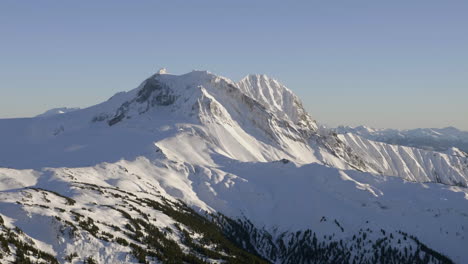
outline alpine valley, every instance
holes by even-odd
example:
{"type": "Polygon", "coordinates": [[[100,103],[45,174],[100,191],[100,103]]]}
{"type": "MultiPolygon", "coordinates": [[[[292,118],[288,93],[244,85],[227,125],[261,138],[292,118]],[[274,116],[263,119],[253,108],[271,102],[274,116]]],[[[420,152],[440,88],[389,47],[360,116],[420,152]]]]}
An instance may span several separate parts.
{"type": "Polygon", "coordinates": [[[249,75],[238,82],[204,71],[194,71],[181,75],[172,75],[162,70],[147,79],[134,90],[118,93],[105,102],[85,109],[55,109],[37,117],[0,120],[0,263],[464,263],[468,263],[468,158],[463,151],[441,152],[374,141],[354,133],[341,133],[319,126],[304,109],[299,98],[281,83],[264,75],[249,75]]]}

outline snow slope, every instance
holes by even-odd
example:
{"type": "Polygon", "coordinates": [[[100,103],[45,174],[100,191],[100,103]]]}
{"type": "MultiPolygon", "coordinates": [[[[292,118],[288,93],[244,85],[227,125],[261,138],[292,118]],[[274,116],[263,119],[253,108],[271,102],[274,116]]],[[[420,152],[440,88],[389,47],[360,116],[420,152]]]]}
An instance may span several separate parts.
{"type": "MultiPolygon", "coordinates": [[[[340,255],[373,262],[372,248],[381,247],[383,237],[387,246],[416,255],[428,255],[432,263],[439,263],[424,247],[443,253],[457,263],[467,262],[467,208],[468,157],[380,143],[351,134],[337,135],[331,130],[320,128],[303,108],[299,98],[277,81],[262,75],[249,75],[238,83],[205,71],[195,71],[182,75],[173,75],[161,70],[133,90],[116,94],[107,101],[92,107],[62,114],[33,118],[0,120],[0,213],[10,227],[17,226],[42,250],[64,260],[68,254],[76,253],[83,259],[88,252],[100,262],[132,262],[131,250],[108,237],[106,241],[90,234],[79,219],[91,218],[102,234],[112,232],[104,223],[108,221],[124,230],[125,216],[108,206],[133,211],[132,217],[142,217],[145,229],[155,225],[162,229],[167,228],[166,237],[181,245],[182,252],[193,254],[184,234],[175,224],[181,220],[173,212],[156,209],[138,199],[154,199],[166,207],[184,208],[174,204],[180,201],[202,214],[220,212],[229,218],[245,221],[242,228],[255,230],[240,243],[247,250],[247,244],[268,261],[283,263],[307,262],[292,258],[299,255],[280,245],[287,243],[302,250],[313,248],[312,244],[299,246],[295,232],[313,231],[332,256],[337,243],[341,243],[340,255]],[[76,224],[81,235],[59,240],[61,227],[69,221],[76,224]],[[126,205],[120,196],[134,194],[135,202],[126,205]],[[65,207],[66,199],[53,193],[74,199],[75,203],[71,208],[65,207]],[[149,219],[137,214],[138,210],[151,215],[149,219]],[[44,228],[44,232],[36,233],[36,224],[44,228]],[[55,215],[63,220],[54,223],[55,215]],[[42,189],[54,192],[44,195],[42,189]],[[355,235],[364,238],[357,242],[355,235]],[[76,212],[84,216],[74,218],[76,212]],[[112,215],[111,221],[103,215],[112,215]]],[[[197,237],[197,232],[185,222],[184,227],[197,237]]],[[[125,232],[119,235],[130,241],[135,238],[125,232]]]]}

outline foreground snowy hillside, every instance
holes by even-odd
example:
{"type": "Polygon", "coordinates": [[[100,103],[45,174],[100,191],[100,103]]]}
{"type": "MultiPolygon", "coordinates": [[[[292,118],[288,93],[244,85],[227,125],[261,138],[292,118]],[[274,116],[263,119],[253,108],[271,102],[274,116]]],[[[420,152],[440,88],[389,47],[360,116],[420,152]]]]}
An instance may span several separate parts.
{"type": "Polygon", "coordinates": [[[46,117],[0,120],[0,221],[1,257],[6,260],[23,259],[64,262],[135,263],[139,262],[164,263],[237,263],[321,263],[325,262],[392,263],[467,263],[468,193],[468,157],[373,142],[352,134],[340,135],[319,127],[304,109],[298,97],[282,84],[264,75],[249,75],[238,83],[202,70],[177,76],[161,72],[150,77],[134,90],[116,94],[107,101],[93,107],[46,117]]]}
{"type": "Polygon", "coordinates": [[[346,126],[340,126],[335,129],[335,131],[340,134],[352,133],[358,135],[367,139],[391,144],[402,145],[430,150],[443,151],[447,151],[454,147],[468,153],[468,132],[460,130],[454,127],[449,127],[438,129],[439,128],[411,129],[407,130],[385,129],[376,129],[363,126],[354,127],[346,126]]]}

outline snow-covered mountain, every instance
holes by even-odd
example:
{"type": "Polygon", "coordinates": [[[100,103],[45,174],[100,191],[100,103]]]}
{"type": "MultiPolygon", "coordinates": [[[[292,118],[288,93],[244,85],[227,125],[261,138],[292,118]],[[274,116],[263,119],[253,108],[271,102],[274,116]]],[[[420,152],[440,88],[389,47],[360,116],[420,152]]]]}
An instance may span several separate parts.
{"type": "Polygon", "coordinates": [[[89,108],[47,117],[0,120],[0,189],[1,239],[5,245],[0,250],[4,259],[25,258],[76,262],[85,259],[102,263],[172,262],[287,263],[353,262],[360,263],[395,262],[413,263],[419,260],[428,263],[466,263],[468,205],[468,157],[376,142],[352,134],[338,135],[333,131],[319,127],[303,107],[298,97],[282,84],[264,75],[250,75],[238,82],[204,71],[195,71],[182,75],[173,75],[161,70],[133,90],[116,94],[107,101],[89,108]],[[34,245],[33,249],[25,248],[24,244],[34,245]]]}
{"type": "Polygon", "coordinates": [[[370,140],[382,142],[390,144],[402,145],[430,150],[445,151],[455,147],[465,152],[468,152],[468,131],[462,131],[454,127],[436,128],[423,128],[403,130],[391,129],[377,129],[364,126],[350,127],[352,126],[340,126],[335,129],[338,134],[352,133],[370,140]]]}
{"type": "Polygon", "coordinates": [[[47,117],[59,114],[64,114],[70,112],[76,111],[80,109],[81,108],[74,108],[63,107],[59,108],[55,108],[48,110],[43,113],[36,116],[37,117],[47,117]]]}

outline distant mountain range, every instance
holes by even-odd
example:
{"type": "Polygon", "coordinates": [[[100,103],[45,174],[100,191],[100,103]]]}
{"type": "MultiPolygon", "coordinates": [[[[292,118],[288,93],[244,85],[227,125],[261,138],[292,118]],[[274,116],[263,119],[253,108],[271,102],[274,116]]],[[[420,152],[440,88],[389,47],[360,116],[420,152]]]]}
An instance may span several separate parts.
{"type": "Polygon", "coordinates": [[[47,117],[59,114],[63,114],[79,110],[81,108],[76,108],[60,107],[62,108],[57,108],[51,109],[43,113],[36,116],[37,117],[47,117]]]}
{"type": "Polygon", "coordinates": [[[55,110],[39,117],[0,120],[0,262],[75,263],[468,263],[468,157],[459,154],[377,142],[355,132],[323,128],[305,111],[299,98],[280,82],[265,75],[250,75],[237,82],[205,71],[194,71],[181,75],[172,75],[163,70],[145,80],[135,89],[117,94],[101,104],[71,111],[55,110]]]}

